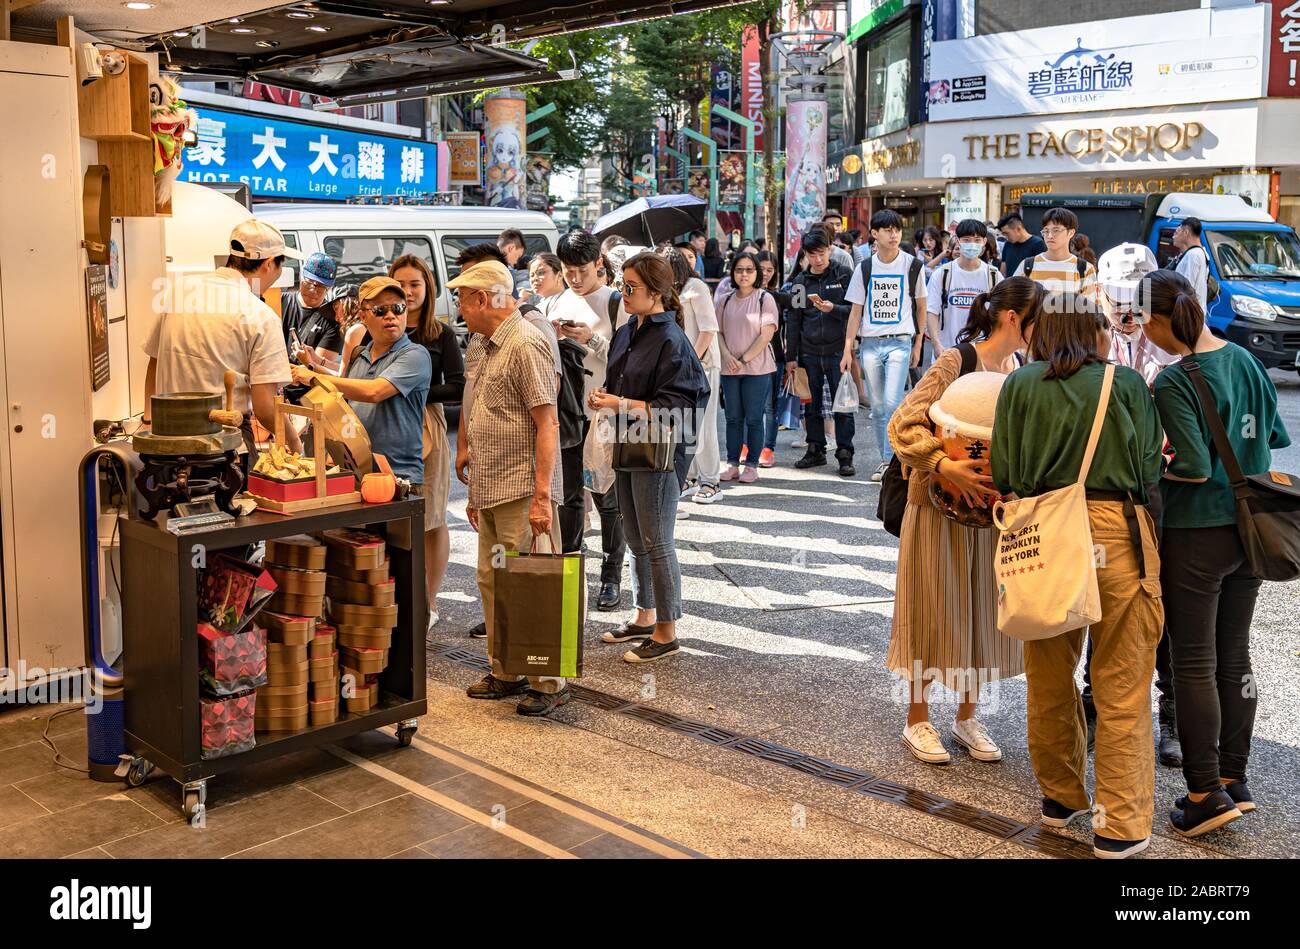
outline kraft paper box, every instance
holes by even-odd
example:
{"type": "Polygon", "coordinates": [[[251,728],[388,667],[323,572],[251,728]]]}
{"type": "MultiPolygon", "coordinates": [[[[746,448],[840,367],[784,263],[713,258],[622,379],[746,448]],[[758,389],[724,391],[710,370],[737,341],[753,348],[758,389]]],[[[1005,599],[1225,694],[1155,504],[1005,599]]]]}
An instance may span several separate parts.
{"type": "Polygon", "coordinates": [[[371,675],[379,673],[388,665],[388,650],[384,649],[369,648],[355,649],[341,645],[340,650],[340,664],[365,675],[371,675]]]}
{"type": "Polygon", "coordinates": [[[391,577],[378,584],[357,582],[336,576],[330,576],[326,589],[332,604],[344,603],[383,607],[395,606],[395,582],[391,577]]]}
{"type": "Polygon", "coordinates": [[[353,528],[344,528],[322,532],[321,537],[328,547],[327,568],[331,562],[353,570],[369,570],[381,567],[385,562],[386,545],[383,537],[372,532],[353,528]]]}
{"type": "Polygon", "coordinates": [[[322,614],[324,606],[324,595],[300,595],[277,592],[270,600],[268,608],[278,613],[315,618],[322,614]]]}
{"type": "Polygon", "coordinates": [[[325,568],[327,547],[311,535],[301,534],[267,541],[265,559],[267,565],[273,565],[317,570],[325,568]]]}
{"type": "Polygon", "coordinates": [[[267,569],[277,584],[277,593],[300,596],[323,596],[326,591],[327,575],[324,570],[311,570],[270,565],[267,569]]]}
{"type": "Polygon", "coordinates": [[[338,630],[338,645],[347,647],[361,649],[367,648],[388,649],[391,645],[393,630],[389,628],[378,628],[354,626],[340,626],[338,630]]]}
{"type": "Polygon", "coordinates": [[[308,684],[298,686],[267,686],[257,690],[258,701],[259,707],[266,711],[278,710],[301,707],[308,701],[308,684]]]}
{"type": "Polygon", "coordinates": [[[386,583],[391,579],[389,561],[386,556],[381,565],[377,567],[368,569],[355,569],[337,561],[328,564],[328,572],[331,577],[349,581],[376,585],[386,583]]]}
{"type": "Polygon", "coordinates": [[[311,617],[276,613],[264,610],[258,617],[265,624],[270,642],[285,645],[305,645],[311,642],[315,633],[316,621],[311,617]]]}

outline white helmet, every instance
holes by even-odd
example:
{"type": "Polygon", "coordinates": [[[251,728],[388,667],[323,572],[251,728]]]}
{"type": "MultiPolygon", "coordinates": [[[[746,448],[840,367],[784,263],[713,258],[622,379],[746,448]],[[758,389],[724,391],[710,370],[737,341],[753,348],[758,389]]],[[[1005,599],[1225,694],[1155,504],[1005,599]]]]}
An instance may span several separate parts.
{"type": "Polygon", "coordinates": [[[1098,280],[1104,292],[1111,302],[1122,305],[1132,304],[1137,285],[1144,276],[1158,269],[1157,261],[1151,250],[1145,245],[1134,243],[1123,243],[1102,254],[1098,262],[1098,280]]]}

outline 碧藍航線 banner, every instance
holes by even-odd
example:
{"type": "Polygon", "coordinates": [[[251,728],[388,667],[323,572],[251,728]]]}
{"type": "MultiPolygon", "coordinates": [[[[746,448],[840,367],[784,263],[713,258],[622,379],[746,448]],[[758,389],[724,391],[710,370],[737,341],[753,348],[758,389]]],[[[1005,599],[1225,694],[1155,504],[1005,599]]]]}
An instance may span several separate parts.
{"type": "Polygon", "coordinates": [[[1258,4],[1230,9],[1198,9],[1079,24],[1023,30],[1009,44],[1006,33],[937,42],[932,45],[927,102],[931,121],[1195,104],[1257,98],[1264,94],[1264,58],[1268,8],[1258,4]]]}
{"type": "Polygon", "coordinates": [[[414,195],[437,191],[437,144],[287,120],[272,115],[239,113],[200,105],[196,127],[197,145],[184,150],[180,180],[239,182],[247,183],[253,195],[341,200],[363,195],[414,195]]]}

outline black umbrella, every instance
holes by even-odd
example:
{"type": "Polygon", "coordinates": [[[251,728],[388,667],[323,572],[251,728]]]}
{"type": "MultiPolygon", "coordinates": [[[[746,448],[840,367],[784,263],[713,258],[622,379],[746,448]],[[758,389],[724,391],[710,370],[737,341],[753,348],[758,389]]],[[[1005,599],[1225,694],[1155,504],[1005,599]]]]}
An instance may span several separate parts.
{"type": "Polygon", "coordinates": [[[594,235],[601,239],[616,235],[623,237],[634,244],[652,247],[658,242],[704,226],[707,201],[696,196],[687,194],[649,196],[638,199],[600,217],[593,228],[594,235]]]}

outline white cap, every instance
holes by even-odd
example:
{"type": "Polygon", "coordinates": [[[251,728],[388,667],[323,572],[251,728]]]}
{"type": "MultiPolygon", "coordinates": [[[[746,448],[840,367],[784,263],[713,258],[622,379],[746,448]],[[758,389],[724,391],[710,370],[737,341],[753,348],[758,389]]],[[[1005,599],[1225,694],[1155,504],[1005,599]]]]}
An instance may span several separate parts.
{"type": "Polygon", "coordinates": [[[274,225],[256,218],[249,218],[236,226],[230,235],[230,255],[253,260],[271,259],[282,255],[299,260],[304,260],[306,255],[295,249],[286,246],[282,233],[274,225]]]}
{"type": "Polygon", "coordinates": [[[1107,296],[1118,305],[1132,303],[1136,288],[1144,276],[1158,269],[1157,260],[1148,246],[1135,243],[1123,243],[1104,253],[1098,261],[1098,280],[1107,296]]]}

